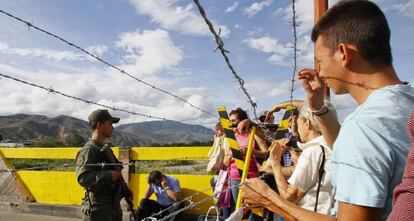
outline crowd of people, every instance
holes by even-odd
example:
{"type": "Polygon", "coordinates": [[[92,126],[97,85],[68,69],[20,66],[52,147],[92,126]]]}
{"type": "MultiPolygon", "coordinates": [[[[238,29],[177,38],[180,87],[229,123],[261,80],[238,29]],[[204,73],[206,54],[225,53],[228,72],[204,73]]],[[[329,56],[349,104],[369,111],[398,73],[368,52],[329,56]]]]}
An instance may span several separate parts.
{"type": "MultiPolygon", "coordinates": [[[[273,213],[273,220],[357,220],[375,221],[414,220],[414,173],[413,127],[414,115],[414,90],[412,86],[400,80],[393,67],[390,43],[390,30],[384,14],[376,4],[369,1],[340,1],[326,12],[312,30],[312,39],[315,44],[315,55],[316,69],[303,69],[298,74],[307,95],[305,101],[284,102],[276,105],[260,115],[254,140],[253,153],[248,173],[248,178],[242,185],[227,145],[222,145],[223,153],[230,161],[222,166],[221,171],[230,167],[228,177],[230,184],[239,184],[245,205],[249,208],[264,208],[273,213]],[[274,123],[273,113],[287,107],[290,103],[298,112],[290,117],[289,137],[272,143],[266,142],[262,128],[274,123]],[[333,107],[324,97],[325,84],[336,94],[350,94],[359,106],[340,124],[333,107]],[[259,173],[258,158],[266,157],[265,153],[269,153],[266,172],[272,176],[276,185],[270,185],[259,173]]],[[[246,140],[253,123],[239,107],[230,112],[230,118],[241,152],[245,154],[246,140]]],[[[223,208],[225,218],[234,210],[234,198],[238,198],[238,187],[231,191],[230,205],[223,208]]],[[[260,219],[271,220],[268,215],[260,219]]],[[[249,220],[255,220],[250,213],[249,220]]]]}
{"type": "MultiPolygon", "coordinates": [[[[259,216],[252,212],[246,212],[244,216],[250,220],[287,220],[309,221],[318,220],[389,221],[414,220],[414,88],[399,78],[393,67],[388,23],[382,11],[374,2],[360,0],[340,1],[329,9],[313,28],[312,39],[315,44],[315,55],[316,69],[303,69],[297,74],[307,95],[305,101],[298,100],[280,103],[261,113],[257,123],[250,119],[244,109],[236,108],[228,114],[242,160],[245,161],[250,137],[252,141],[252,153],[245,183],[241,181],[241,174],[225,136],[222,125],[217,122],[213,146],[209,154],[208,172],[215,174],[210,184],[217,195],[217,204],[225,218],[235,211],[240,189],[246,209],[262,208],[264,213],[259,216]],[[326,83],[335,94],[350,94],[359,106],[340,124],[334,107],[323,97],[326,83]],[[292,105],[295,109],[289,119],[289,131],[284,138],[274,141],[280,125],[274,124],[273,114],[292,105]],[[257,128],[256,133],[251,132],[253,127],[257,128]]],[[[130,204],[132,196],[121,174],[122,166],[106,143],[106,139],[112,136],[113,125],[121,119],[111,116],[107,110],[96,110],[89,115],[89,124],[92,130],[92,137],[76,156],[76,169],[77,181],[86,190],[82,205],[84,220],[122,220],[120,201],[124,197],[130,204]],[[91,166],[98,163],[108,163],[101,167],[91,166]]],[[[180,184],[178,180],[159,171],[152,171],[148,176],[148,186],[137,212],[140,219],[157,214],[158,219],[182,208],[180,184]],[[149,199],[155,193],[156,200],[149,199]]]]}

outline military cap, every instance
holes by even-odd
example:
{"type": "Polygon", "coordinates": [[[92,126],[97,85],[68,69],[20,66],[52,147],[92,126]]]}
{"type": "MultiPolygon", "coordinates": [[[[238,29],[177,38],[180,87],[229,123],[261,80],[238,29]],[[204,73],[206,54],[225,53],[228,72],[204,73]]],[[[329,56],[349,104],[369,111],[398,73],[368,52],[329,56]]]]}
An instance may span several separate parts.
{"type": "Polygon", "coordinates": [[[108,120],[112,120],[113,123],[118,123],[120,120],[121,119],[117,117],[113,117],[109,114],[108,110],[102,109],[97,109],[90,114],[88,118],[89,122],[90,125],[94,123],[107,121],[108,120]]]}

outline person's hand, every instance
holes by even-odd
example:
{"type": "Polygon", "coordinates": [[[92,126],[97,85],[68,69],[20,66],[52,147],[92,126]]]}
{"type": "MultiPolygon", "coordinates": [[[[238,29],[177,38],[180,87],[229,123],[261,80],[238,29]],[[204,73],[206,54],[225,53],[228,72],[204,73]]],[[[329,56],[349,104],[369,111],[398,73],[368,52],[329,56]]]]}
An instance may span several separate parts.
{"type": "Polygon", "coordinates": [[[281,161],[281,157],[283,153],[284,153],[286,149],[283,145],[278,142],[273,142],[271,147],[270,148],[270,159],[274,162],[279,162],[281,161]]]}
{"type": "Polygon", "coordinates": [[[289,127],[291,130],[293,135],[298,135],[298,131],[297,116],[295,115],[291,115],[293,116],[289,117],[289,127]]]}
{"type": "Polygon", "coordinates": [[[298,78],[303,81],[302,82],[303,87],[305,90],[307,94],[307,102],[309,106],[312,110],[319,110],[324,104],[324,86],[325,84],[323,80],[319,77],[319,72],[318,74],[317,70],[311,69],[301,69],[303,70],[299,71],[298,78]]]}
{"type": "Polygon", "coordinates": [[[247,151],[247,148],[241,148],[239,149],[242,154],[245,155],[246,155],[247,151]]]}
{"type": "Polygon", "coordinates": [[[255,178],[251,179],[247,179],[244,184],[241,185],[240,188],[242,191],[242,197],[244,200],[245,205],[250,208],[264,208],[270,204],[271,203],[269,199],[265,196],[270,193],[268,192],[270,191],[274,191],[269,188],[269,187],[264,181],[259,178],[255,178]]]}
{"type": "Polygon", "coordinates": [[[161,185],[165,190],[165,188],[169,188],[169,186],[166,176],[164,176],[161,181],[161,185]]]}
{"type": "Polygon", "coordinates": [[[117,181],[121,176],[122,178],[122,175],[119,171],[115,170],[111,170],[111,174],[112,178],[113,181],[117,181]]]}
{"type": "Polygon", "coordinates": [[[273,106],[270,110],[267,111],[266,115],[265,122],[269,121],[273,115],[274,112],[278,112],[282,109],[277,105],[273,106]]]}
{"type": "Polygon", "coordinates": [[[240,122],[239,123],[237,126],[237,131],[240,133],[244,132],[249,130],[251,122],[249,119],[244,119],[246,120],[243,120],[240,122]]]}

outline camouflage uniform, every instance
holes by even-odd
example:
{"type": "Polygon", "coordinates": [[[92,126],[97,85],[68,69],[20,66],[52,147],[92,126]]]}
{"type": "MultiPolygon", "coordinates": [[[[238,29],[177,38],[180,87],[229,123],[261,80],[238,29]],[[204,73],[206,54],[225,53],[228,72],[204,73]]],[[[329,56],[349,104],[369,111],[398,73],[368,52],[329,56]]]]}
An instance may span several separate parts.
{"type": "Polygon", "coordinates": [[[113,165],[97,166],[88,166],[88,164],[105,163],[119,163],[119,162],[114,155],[109,145],[103,145],[93,140],[89,140],[80,150],[77,154],[76,159],[76,170],[77,180],[80,185],[86,189],[85,196],[82,201],[82,206],[83,220],[88,221],[122,221],[122,211],[120,205],[120,201],[123,196],[122,190],[123,186],[122,180],[112,181],[112,170],[116,170],[120,172],[122,170],[122,166],[113,165]]]}

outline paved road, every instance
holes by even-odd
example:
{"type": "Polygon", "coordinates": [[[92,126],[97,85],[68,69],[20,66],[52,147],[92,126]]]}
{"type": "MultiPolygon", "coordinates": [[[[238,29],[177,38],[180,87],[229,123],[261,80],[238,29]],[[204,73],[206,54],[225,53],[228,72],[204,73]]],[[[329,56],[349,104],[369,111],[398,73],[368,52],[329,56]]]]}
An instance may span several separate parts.
{"type": "Polygon", "coordinates": [[[33,214],[26,214],[20,213],[6,212],[0,211],[0,221],[80,221],[80,219],[72,218],[67,218],[52,216],[41,215],[33,214]]]}

